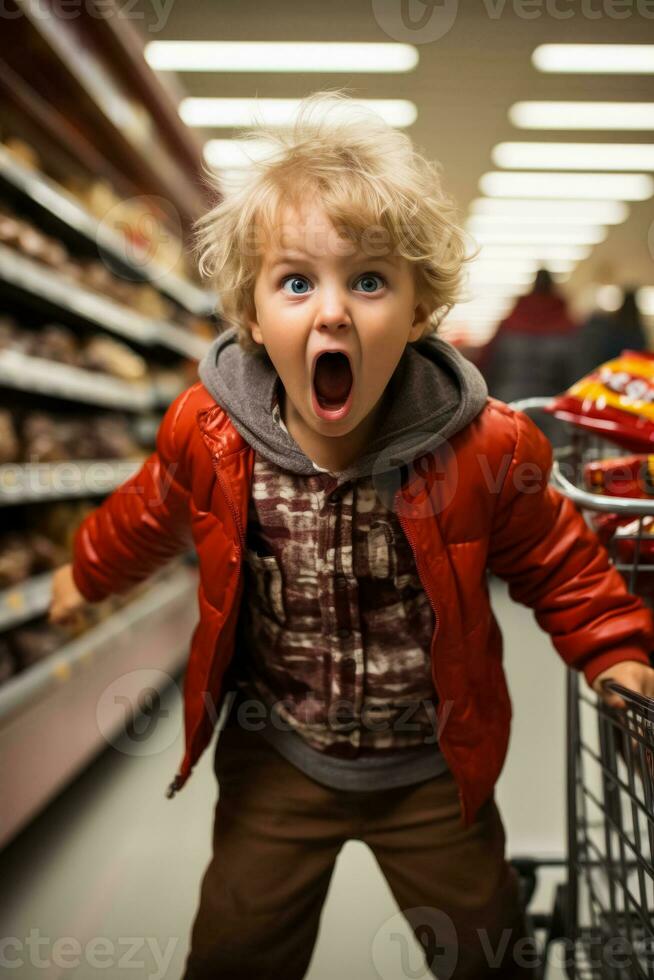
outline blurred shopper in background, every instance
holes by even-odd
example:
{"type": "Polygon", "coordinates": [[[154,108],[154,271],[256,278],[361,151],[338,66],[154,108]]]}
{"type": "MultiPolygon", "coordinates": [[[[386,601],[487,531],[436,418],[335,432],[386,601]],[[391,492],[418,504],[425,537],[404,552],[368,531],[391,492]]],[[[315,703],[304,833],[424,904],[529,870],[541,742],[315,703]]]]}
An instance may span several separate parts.
{"type": "MultiPolygon", "coordinates": [[[[559,294],[549,271],[542,267],[537,273],[531,292],[518,298],[508,316],[500,322],[496,333],[488,345],[480,365],[491,395],[506,402],[529,397],[554,395],[564,390],[577,379],[579,326],[568,311],[566,300],[559,294]]],[[[539,414],[537,422],[554,444],[557,427],[556,421],[539,414]]]]}
{"type": "Polygon", "coordinates": [[[637,301],[637,291],[635,287],[625,288],[621,306],[614,312],[598,310],[591,314],[582,327],[579,337],[576,375],[581,377],[593,370],[596,366],[619,356],[623,349],[644,350],[648,348],[647,336],[637,301]]]}

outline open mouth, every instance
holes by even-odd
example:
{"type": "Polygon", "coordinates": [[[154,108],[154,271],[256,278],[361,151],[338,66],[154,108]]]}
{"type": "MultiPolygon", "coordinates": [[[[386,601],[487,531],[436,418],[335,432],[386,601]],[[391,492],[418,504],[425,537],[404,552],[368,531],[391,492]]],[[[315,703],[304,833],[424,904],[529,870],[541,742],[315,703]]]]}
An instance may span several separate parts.
{"type": "Polygon", "coordinates": [[[353,375],[348,357],[343,352],[323,352],[317,359],[314,366],[313,385],[315,397],[318,407],[326,413],[338,413],[344,409],[350,398],[353,384],[353,375]]]}

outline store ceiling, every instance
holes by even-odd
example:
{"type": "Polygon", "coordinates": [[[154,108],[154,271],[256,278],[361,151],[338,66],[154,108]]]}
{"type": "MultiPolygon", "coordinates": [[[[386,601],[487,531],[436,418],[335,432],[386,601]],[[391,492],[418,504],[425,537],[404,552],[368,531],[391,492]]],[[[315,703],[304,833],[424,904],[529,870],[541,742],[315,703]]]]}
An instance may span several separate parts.
{"type": "MultiPolygon", "coordinates": [[[[184,73],[177,76],[180,93],[194,96],[301,97],[318,89],[345,86],[358,98],[408,98],[417,105],[418,119],[407,131],[424,153],[443,162],[445,186],[464,210],[479,193],[478,182],[482,173],[496,169],[489,154],[499,141],[651,142],[651,132],[518,130],[508,120],[508,109],[515,101],[530,100],[654,101],[654,81],[651,75],[544,74],[531,65],[532,50],[541,43],[643,43],[654,40],[654,3],[643,0],[513,0],[467,0],[458,4],[454,0],[411,1],[410,16],[415,20],[430,7],[438,8],[445,34],[436,40],[422,44],[419,29],[414,39],[392,37],[383,30],[375,14],[383,3],[394,12],[410,0],[307,0],[264,4],[259,0],[201,0],[172,3],[167,17],[149,3],[139,0],[137,24],[146,40],[208,40],[409,41],[417,46],[421,60],[413,72],[393,75],[373,74],[184,73]]],[[[577,266],[565,289],[575,299],[589,282],[654,285],[654,200],[631,204],[627,222],[610,228],[607,240],[593,249],[590,257],[577,266]]],[[[199,130],[201,139],[234,136],[234,130],[199,130]]]]}

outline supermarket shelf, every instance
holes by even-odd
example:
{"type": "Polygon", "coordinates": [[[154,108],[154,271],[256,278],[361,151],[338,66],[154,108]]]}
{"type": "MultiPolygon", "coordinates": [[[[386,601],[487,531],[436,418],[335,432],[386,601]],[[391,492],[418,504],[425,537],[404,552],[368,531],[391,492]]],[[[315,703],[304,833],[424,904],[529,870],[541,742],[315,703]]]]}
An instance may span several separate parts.
{"type": "MultiPolygon", "coordinates": [[[[190,637],[197,618],[197,571],[183,564],[153,582],[142,595],[47,658],[16,675],[0,687],[0,751],[4,764],[0,769],[0,797],[3,801],[0,847],[5,845],[29,820],[100,752],[134,715],[145,690],[165,688],[182,669],[187,657],[190,637]],[[112,685],[120,681],[120,696],[108,697],[112,685]]],[[[157,728],[150,739],[135,742],[135,754],[144,755],[156,750],[157,728]]]]}
{"type": "Polygon", "coordinates": [[[206,352],[211,342],[196,335],[185,329],[170,323],[162,321],[153,321],[156,325],[158,343],[190,359],[200,360],[206,352]]]}
{"type": "Polygon", "coordinates": [[[51,305],[55,310],[70,313],[133,342],[147,346],[163,345],[190,357],[201,357],[208,346],[208,342],[174,325],[146,317],[97,293],[87,290],[53,271],[5,246],[0,244],[0,280],[51,305]]]}
{"type": "Polygon", "coordinates": [[[47,572],[36,576],[33,576],[18,584],[0,591],[0,631],[8,630],[46,612],[49,607],[53,572],[47,572]]]}
{"type": "Polygon", "coordinates": [[[182,389],[150,383],[128,382],[97,372],[88,371],[42,358],[34,357],[12,350],[0,350],[0,385],[23,391],[92,404],[114,409],[136,412],[167,406],[182,389]]]}
{"type": "Polygon", "coordinates": [[[80,497],[104,496],[113,490],[137,471],[143,463],[143,459],[102,460],[72,460],[55,463],[9,463],[0,465],[0,507],[47,500],[70,499],[80,497]]]}
{"type": "Polygon", "coordinates": [[[190,312],[197,315],[209,315],[215,307],[215,298],[212,293],[160,267],[154,261],[143,264],[130,263],[127,257],[123,240],[119,234],[100,222],[92,215],[68,192],[46,176],[22,164],[5,148],[0,145],[0,180],[57,221],[62,227],[62,237],[82,239],[87,243],[92,243],[120,267],[129,270],[133,279],[144,279],[190,312]]]}

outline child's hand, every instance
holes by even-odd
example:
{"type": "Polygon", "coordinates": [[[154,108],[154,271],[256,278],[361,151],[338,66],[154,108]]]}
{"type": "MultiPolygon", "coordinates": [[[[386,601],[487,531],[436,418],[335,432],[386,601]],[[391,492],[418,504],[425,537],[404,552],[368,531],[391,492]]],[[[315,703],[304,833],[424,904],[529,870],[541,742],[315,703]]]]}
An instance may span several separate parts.
{"type": "Polygon", "coordinates": [[[57,569],[53,575],[51,601],[49,611],[49,623],[61,625],[71,623],[75,618],[77,613],[86,605],[87,601],[78,590],[72,575],[72,565],[68,563],[57,569]]]}
{"type": "Polygon", "coordinates": [[[603,688],[602,682],[610,679],[628,689],[645,696],[654,699],[654,669],[637,661],[625,661],[616,664],[599,674],[595,679],[591,688],[598,693],[609,707],[625,709],[627,706],[623,698],[618,695],[603,688]]]}
{"type": "MultiPolygon", "coordinates": [[[[628,689],[650,698],[654,698],[654,669],[637,661],[625,661],[617,664],[598,675],[593,683],[592,687],[609,707],[623,709],[627,707],[622,697],[602,688],[602,682],[611,679],[628,689]]],[[[643,780],[643,759],[648,767],[649,773],[648,779],[652,778],[651,766],[647,761],[644,745],[648,744],[642,724],[637,719],[633,727],[629,725],[629,730],[614,728],[613,733],[619,753],[626,765],[633,765],[639,777],[643,780]],[[634,737],[634,733],[638,734],[639,738],[634,737]]]]}

